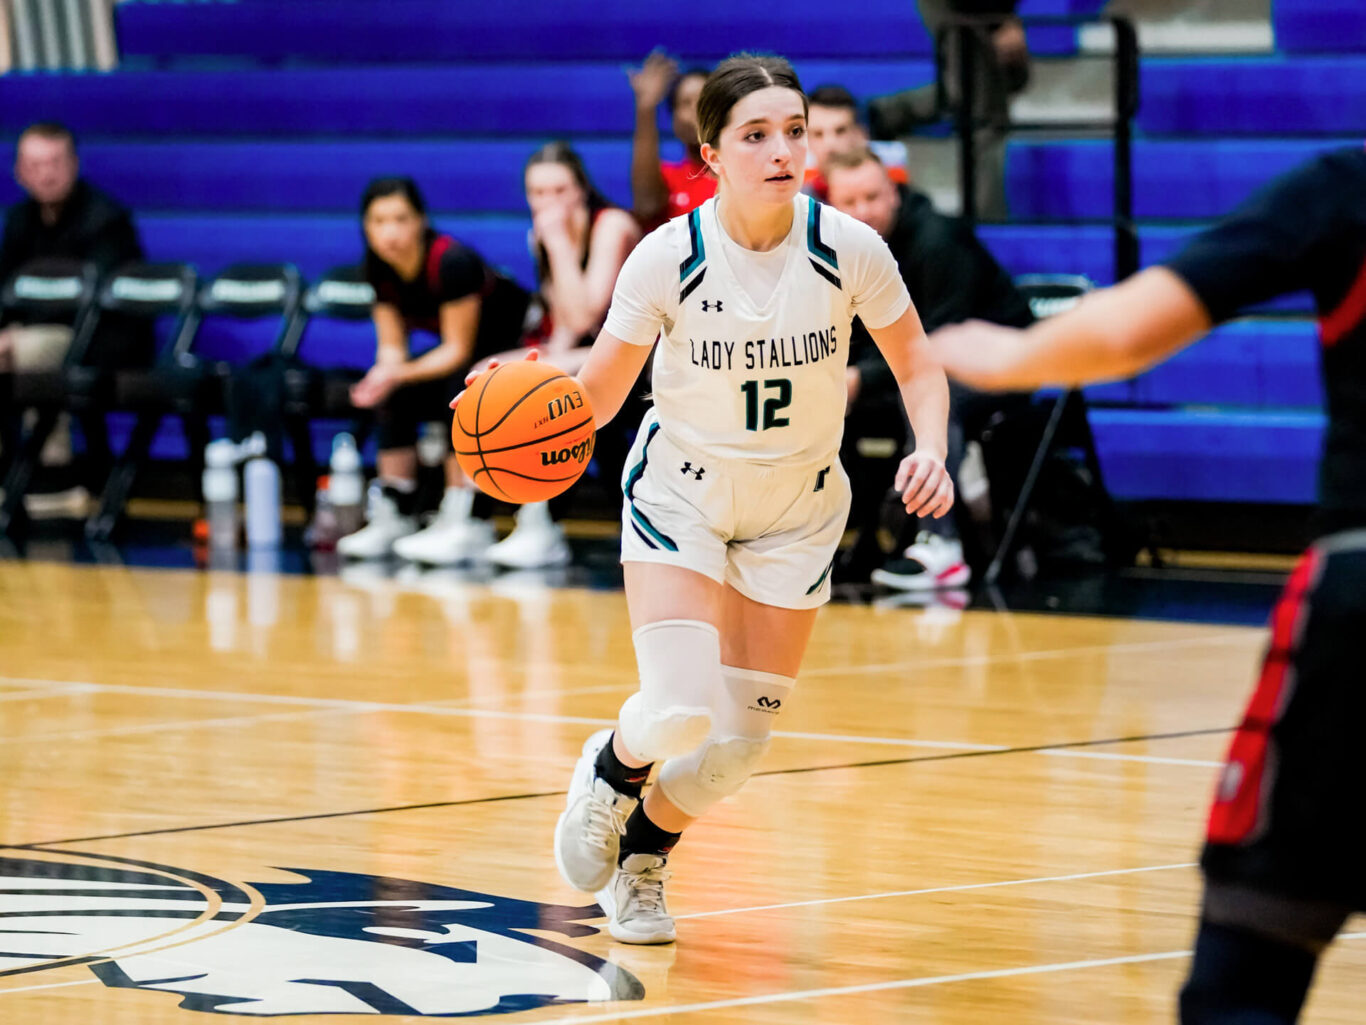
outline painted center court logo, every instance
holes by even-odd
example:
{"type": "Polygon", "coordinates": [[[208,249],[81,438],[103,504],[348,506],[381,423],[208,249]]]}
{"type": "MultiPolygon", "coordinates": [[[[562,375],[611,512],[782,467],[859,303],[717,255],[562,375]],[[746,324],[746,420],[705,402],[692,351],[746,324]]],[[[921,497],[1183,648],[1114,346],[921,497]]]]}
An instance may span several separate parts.
{"type": "Polygon", "coordinates": [[[98,856],[26,849],[22,857],[0,858],[0,976],[20,976],[60,967],[85,966],[106,986],[180,995],[180,1007],[196,1011],[255,1016],[311,1014],[383,1014],[443,1017],[505,1014],[567,1003],[643,999],[645,989],[634,976],[615,965],[540,934],[549,932],[572,938],[596,935],[599,930],[583,922],[602,917],[599,908],[551,905],[390,877],[289,868],[297,882],[240,885],[171,867],[98,856]]]}

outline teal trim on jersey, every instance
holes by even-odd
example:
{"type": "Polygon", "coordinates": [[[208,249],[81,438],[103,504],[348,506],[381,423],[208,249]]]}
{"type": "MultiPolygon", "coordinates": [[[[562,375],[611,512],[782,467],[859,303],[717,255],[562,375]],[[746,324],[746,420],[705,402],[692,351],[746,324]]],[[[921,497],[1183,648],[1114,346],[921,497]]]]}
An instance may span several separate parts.
{"type": "Polygon", "coordinates": [[[833,566],[833,558],[830,564],[829,564],[814,584],[806,591],[806,595],[810,595],[819,590],[829,574],[833,566]]]}
{"type": "Polygon", "coordinates": [[[691,247],[689,258],[680,264],[680,281],[684,282],[705,263],[706,257],[705,248],[700,221],[700,208],[696,208],[688,214],[687,222],[691,247]]]}
{"type": "Polygon", "coordinates": [[[808,250],[815,256],[820,258],[833,269],[838,270],[839,265],[836,251],[824,243],[821,237],[820,226],[820,212],[822,205],[818,200],[810,199],[809,204],[807,235],[808,250]]]}

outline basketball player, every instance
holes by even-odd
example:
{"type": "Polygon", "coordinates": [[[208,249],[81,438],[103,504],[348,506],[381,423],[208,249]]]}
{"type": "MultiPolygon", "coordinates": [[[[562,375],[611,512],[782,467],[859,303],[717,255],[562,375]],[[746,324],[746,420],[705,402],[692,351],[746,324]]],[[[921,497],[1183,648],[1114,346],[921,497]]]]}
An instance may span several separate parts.
{"type": "Polygon", "coordinates": [[[1194,960],[1179,1003],[1185,1025],[1281,1025],[1297,1020],[1320,953],[1352,912],[1366,910],[1363,814],[1366,772],[1357,747],[1366,712],[1358,639],[1366,632],[1366,152],[1361,147],[1324,154],[1271,183],[1219,224],[1195,238],[1179,255],[1022,332],[979,322],[941,329],[932,339],[950,374],[976,388],[1015,389],[1128,377],[1159,361],[1247,307],[1300,288],[1313,291],[1319,315],[1329,425],[1320,470],[1317,540],[1301,559],[1272,614],[1272,636],[1261,677],[1231,748],[1214,800],[1203,859],[1205,890],[1194,960]]]}
{"type": "Polygon", "coordinates": [[[837,457],[842,429],[851,320],[860,315],[895,373],[919,446],[900,466],[895,483],[909,511],[939,517],[953,505],[952,484],[945,470],[947,387],[890,252],[873,229],[800,194],[806,160],[806,98],[790,65],[780,58],[739,55],[726,60],[708,77],[698,101],[700,154],[718,181],[717,196],[648,235],[629,257],[618,280],[608,317],[580,374],[601,425],[614,417],[658,341],[653,374],[654,409],[644,418],[624,475],[622,562],[641,683],[622,707],[617,728],[588,738],[554,839],[557,864],[571,886],[598,894],[614,938],[629,943],[670,943],[676,934],[663,894],[667,856],[687,826],[745,783],[768,748],[775,720],[789,700],[818,608],[829,598],[829,570],[848,517],[850,489],[837,457]],[[658,783],[641,802],[643,786],[654,763],[660,763],[658,783]]]}

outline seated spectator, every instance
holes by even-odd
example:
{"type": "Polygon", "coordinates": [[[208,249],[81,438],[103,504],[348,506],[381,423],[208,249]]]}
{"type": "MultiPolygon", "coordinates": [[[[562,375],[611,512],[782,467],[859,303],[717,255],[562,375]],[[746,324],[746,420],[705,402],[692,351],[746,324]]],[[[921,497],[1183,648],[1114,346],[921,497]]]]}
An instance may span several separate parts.
{"type": "MultiPolygon", "coordinates": [[[[832,155],[825,165],[831,205],[875,229],[889,245],[926,330],[972,318],[1013,326],[1026,326],[1034,321],[1027,302],[1008,275],[964,223],[936,212],[927,197],[908,186],[894,183],[876,155],[866,149],[832,155]]],[[[849,420],[846,431],[846,464],[855,488],[855,515],[862,515],[860,557],[881,557],[881,549],[872,552],[877,506],[886,487],[885,479],[860,473],[859,437],[904,438],[893,376],[861,325],[857,325],[848,374],[849,420]]],[[[954,517],[922,521],[920,531],[902,553],[872,572],[873,581],[902,591],[965,586],[971,577],[954,517]]],[[[1027,395],[991,395],[951,384],[948,466],[956,487],[967,440],[976,437],[992,417],[1030,402],[1027,395]]]]}
{"type": "MultiPolygon", "coordinates": [[[[43,257],[76,259],[93,263],[102,274],[144,255],[130,214],[112,198],[82,178],[73,135],[63,124],[41,121],[26,128],[19,137],[14,172],[16,180],[29,197],[8,209],[0,250],[0,282],[8,280],[25,262],[43,257]]],[[[0,318],[0,373],[52,371],[61,365],[72,342],[72,324],[14,324],[0,318]]],[[[105,366],[135,365],[150,360],[154,340],[148,323],[106,317],[86,361],[105,366]]],[[[92,417],[85,423],[87,450],[96,449],[87,472],[90,483],[97,483],[107,449],[102,418],[92,417]]],[[[29,495],[31,509],[41,505],[82,507],[89,494],[82,485],[53,495],[29,495]]],[[[64,417],[45,448],[44,462],[70,462],[70,429],[64,417]]],[[[17,446],[22,426],[19,410],[0,410],[0,446],[9,453],[17,446]]]]}
{"type": "MultiPolygon", "coordinates": [[[[525,343],[540,350],[540,358],[570,373],[578,372],[605,318],[620,269],[642,234],[632,215],[610,203],[592,184],[579,154],[564,142],[551,142],[534,152],[525,166],[524,185],[533,223],[529,239],[535,259],[543,317],[525,343]]],[[[511,569],[565,565],[570,559],[569,549],[545,502],[520,507],[514,532],[487,551],[489,560],[511,569]]],[[[598,437],[595,457],[602,465],[624,462],[627,447],[619,442],[619,432],[607,431],[598,437]]],[[[497,355],[500,363],[525,357],[527,349],[497,355]]]]}
{"type": "Polygon", "coordinates": [[[1015,12],[1020,0],[917,0],[921,16],[936,45],[937,82],[874,99],[868,106],[874,139],[891,139],[911,133],[918,127],[943,121],[947,116],[956,116],[960,107],[960,79],[964,38],[973,49],[973,78],[976,172],[973,200],[975,217],[1001,221],[1008,216],[1005,189],[1005,146],[1010,125],[1010,99],[1024,89],[1029,79],[1029,55],[1024,27],[1015,12]],[[966,34],[953,28],[954,18],[978,18],[966,34]]]}
{"type": "Polygon", "coordinates": [[[823,165],[834,153],[846,153],[866,148],[874,149],[887,168],[894,182],[905,184],[907,179],[904,163],[906,150],[898,143],[869,143],[867,132],[858,117],[858,104],[852,93],[841,85],[829,84],[817,87],[809,95],[808,130],[808,165],[806,170],[804,191],[822,201],[827,201],[827,188],[822,172],[823,165]]]}
{"type": "Polygon", "coordinates": [[[636,103],[636,122],[633,140],[631,175],[634,213],[641,225],[648,231],[674,217],[688,212],[715,194],[716,181],[701,158],[696,119],[697,100],[708,74],[707,70],[694,68],[679,74],[675,62],[657,50],[648,56],[641,68],[631,73],[630,80],[636,103]],[[657,107],[667,100],[673,132],[685,149],[684,159],[674,162],[661,161],[657,107]]]}
{"type": "Polygon", "coordinates": [[[364,191],[361,206],[365,242],[364,271],[376,294],[373,316],[377,340],[375,363],[350,392],[354,406],[375,411],[379,448],[377,475],[368,505],[369,524],[338,541],[338,552],[350,558],[377,558],[393,552],[404,558],[428,564],[451,564],[479,559],[494,542],[492,523],[471,516],[476,491],[450,452],[445,459],[446,489],[434,521],[419,531],[416,503],[418,470],[417,439],[420,424],[429,421],[449,422],[448,401],[461,389],[468,367],[520,338],[531,296],[511,279],[491,268],[475,250],[429,227],[423,195],[411,178],[393,177],[373,180],[364,191]],[[436,335],[437,345],[415,354],[409,337],[414,330],[436,335]]]}

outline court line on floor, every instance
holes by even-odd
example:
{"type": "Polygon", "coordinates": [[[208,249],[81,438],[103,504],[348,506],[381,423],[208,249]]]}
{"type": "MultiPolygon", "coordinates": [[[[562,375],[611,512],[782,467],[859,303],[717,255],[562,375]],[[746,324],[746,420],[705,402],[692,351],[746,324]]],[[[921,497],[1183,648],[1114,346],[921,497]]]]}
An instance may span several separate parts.
{"type": "MultiPolygon", "coordinates": [[[[18,849],[41,846],[53,846],[257,825],[308,821],[324,819],[503,802],[566,795],[564,789],[449,801],[266,818],[147,830],[14,845],[18,849]]],[[[946,753],[865,762],[818,766],[804,766],[758,772],[756,776],[790,775],[831,770],[865,768],[951,760],[1007,754],[1025,754],[1064,748],[1135,742],[1230,732],[1228,727],[1175,733],[1081,741],[1063,745],[1055,744],[1002,749],[955,751],[946,753]]]]}
{"type": "Polygon", "coordinates": [[[807,900],[741,908],[732,908],[678,915],[673,916],[679,920],[720,917],[729,915],[885,899],[1056,882],[1064,882],[1198,867],[1195,861],[1169,864],[1097,871],[1064,875],[1004,880],[982,883],[965,884],[807,900]]]}
{"type": "Polygon", "coordinates": [[[158,722],[83,731],[0,737],[0,747],[32,743],[83,740],[112,737],[235,726],[315,717],[357,714],[358,710],[346,708],[311,708],[290,712],[270,713],[209,719],[158,722]]]}
{"type": "MultiPolygon", "coordinates": [[[[457,706],[438,703],[396,703],[231,691],[211,691],[182,688],[28,680],[29,683],[90,688],[89,693],[116,693],[198,700],[238,701],[299,706],[323,709],[349,709],[358,712],[391,712],[440,715],[463,718],[542,722],[571,725],[613,726],[617,720],[610,718],[599,718],[457,706]]],[[[1223,731],[1198,731],[1128,738],[1114,738],[1065,744],[1050,744],[1024,748],[1002,745],[909,738],[866,736],[778,730],[772,734],[776,738],[875,746],[916,747],[967,753],[1012,753],[1026,751],[1054,754],[1056,749],[1091,744],[1107,744],[1143,740],[1166,739],[1223,731]]],[[[1115,753],[1114,760],[1178,764],[1182,762],[1157,756],[1115,753]]],[[[866,767],[900,763],[905,759],[892,759],[836,766],[815,766],[806,771],[839,767],[866,767]]],[[[156,732],[156,724],[147,724],[147,732],[156,732]]]]}
{"type": "Polygon", "coordinates": [[[1241,633],[1217,633],[1209,636],[1085,646],[1003,654],[989,654],[928,659],[839,667],[803,669],[801,678],[870,674],[907,670],[981,666],[1017,662],[1029,662],[1108,654],[1129,654],[1166,648],[1183,648],[1214,644],[1246,643],[1250,640],[1249,633],[1257,628],[1245,628],[1241,633]]]}
{"type": "Polygon", "coordinates": [[[78,683],[57,686],[33,688],[21,690],[11,690],[0,693],[0,702],[42,700],[54,697],[63,697],[94,693],[98,691],[98,685],[78,683]]]}
{"type": "MultiPolygon", "coordinates": [[[[593,1023],[625,1020],[748,1006],[753,1006],[893,990],[904,990],[964,982],[981,981],[1182,959],[1192,955],[1190,949],[1036,965],[834,987],[829,987],[656,1007],[647,1007],[560,1019],[561,1025],[589,1025],[593,1023]]],[[[1354,940],[1364,937],[1366,933],[1341,934],[1338,940],[1354,940]]]]}
{"type": "Polygon", "coordinates": [[[1178,758],[1152,755],[1074,750],[1051,750],[1045,749],[1038,753],[1050,756],[1139,762],[1143,763],[1215,768],[1221,768],[1226,764],[1222,761],[1178,758]]]}

